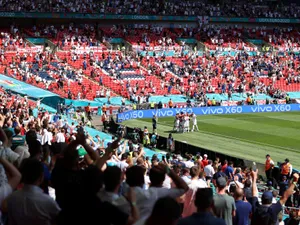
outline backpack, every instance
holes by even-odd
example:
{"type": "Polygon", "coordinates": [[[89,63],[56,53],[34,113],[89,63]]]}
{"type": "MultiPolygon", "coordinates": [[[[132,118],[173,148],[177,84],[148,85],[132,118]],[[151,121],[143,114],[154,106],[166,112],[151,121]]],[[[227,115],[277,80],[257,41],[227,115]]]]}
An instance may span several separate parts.
{"type": "Polygon", "coordinates": [[[251,225],[274,225],[276,224],[276,220],[274,221],[273,217],[272,210],[271,208],[267,206],[266,206],[261,205],[257,206],[252,218],[251,225]]]}

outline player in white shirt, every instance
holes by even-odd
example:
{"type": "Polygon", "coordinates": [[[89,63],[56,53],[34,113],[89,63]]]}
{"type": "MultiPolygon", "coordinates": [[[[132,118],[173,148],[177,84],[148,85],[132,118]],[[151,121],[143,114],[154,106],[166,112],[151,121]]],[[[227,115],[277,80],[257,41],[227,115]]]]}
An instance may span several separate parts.
{"type": "Polygon", "coordinates": [[[195,129],[195,127],[197,131],[199,131],[197,123],[197,118],[195,114],[193,113],[191,114],[192,120],[192,128],[191,132],[193,132],[195,129]]]}
{"type": "Polygon", "coordinates": [[[188,114],[187,113],[184,117],[184,132],[189,132],[190,130],[190,122],[189,121],[190,119],[188,114]]]}
{"type": "Polygon", "coordinates": [[[173,130],[177,132],[179,132],[179,128],[180,124],[179,114],[177,113],[174,120],[174,126],[173,130]]]}

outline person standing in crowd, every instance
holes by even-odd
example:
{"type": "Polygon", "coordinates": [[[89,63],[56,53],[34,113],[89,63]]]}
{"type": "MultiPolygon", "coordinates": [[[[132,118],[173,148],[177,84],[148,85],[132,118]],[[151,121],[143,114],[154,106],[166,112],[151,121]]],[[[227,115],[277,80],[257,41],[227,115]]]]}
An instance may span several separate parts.
{"type": "Polygon", "coordinates": [[[208,160],[208,165],[204,167],[204,171],[206,176],[206,180],[209,181],[211,181],[212,178],[215,173],[214,169],[212,165],[212,160],[208,160]]]}
{"type": "Polygon", "coordinates": [[[208,164],[208,156],[209,155],[205,154],[204,153],[202,161],[203,167],[204,169],[208,164]]]}
{"type": "Polygon", "coordinates": [[[270,180],[272,176],[272,171],[274,167],[274,162],[271,158],[269,154],[266,155],[265,169],[265,173],[268,181],[269,180],[270,180]]]}
{"type": "Polygon", "coordinates": [[[286,176],[288,178],[291,176],[292,172],[292,165],[289,163],[289,159],[286,158],[284,162],[281,166],[281,177],[286,176]]]}
{"type": "MultiPolygon", "coordinates": [[[[5,200],[17,187],[18,186],[21,179],[21,175],[17,168],[12,164],[7,161],[6,159],[0,157],[0,203],[5,212],[7,211],[7,201],[5,200]],[[7,174],[8,176],[5,175],[7,174]]],[[[0,224],[2,224],[2,213],[0,210],[0,224]]]]}
{"type": "Polygon", "coordinates": [[[233,225],[249,225],[249,220],[251,216],[252,210],[252,205],[248,202],[243,200],[245,199],[244,193],[245,195],[244,190],[237,185],[236,184],[236,189],[234,193],[235,202],[236,208],[236,214],[233,219],[233,225]]]}
{"type": "Polygon", "coordinates": [[[222,166],[222,171],[224,174],[226,170],[228,165],[228,161],[226,160],[224,160],[224,162],[222,166]]]}
{"type": "Polygon", "coordinates": [[[231,160],[228,164],[227,168],[226,166],[225,174],[226,174],[228,179],[233,180],[234,176],[234,172],[233,163],[231,160]]]}
{"type": "Polygon", "coordinates": [[[136,223],[133,225],[176,225],[181,215],[181,211],[180,206],[174,198],[168,197],[164,197],[157,200],[153,208],[151,215],[145,220],[140,220],[136,223]]]}
{"type": "Polygon", "coordinates": [[[184,168],[181,170],[182,174],[181,178],[189,185],[191,182],[190,173],[190,169],[188,168],[184,168]]]}
{"type": "Polygon", "coordinates": [[[225,220],[226,224],[227,225],[232,225],[232,218],[235,217],[236,213],[236,208],[234,198],[226,194],[227,184],[227,179],[223,177],[218,177],[216,181],[217,189],[217,193],[214,197],[214,205],[213,209],[216,216],[225,220]]]}
{"type": "Polygon", "coordinates": [[[122,178],[122,171],[119,167],[115,166],[110,166],[103,172],[104,189],[99,191],[96,196],[103,202],[109,202],[117,207],[124,212],[129,214],[130,212],[130,207],[124,208],[124,205],[127,206],[127,202],[126,198],[122,195],[120,197],[119,192],[121,186],[122,178]]]}
{"type": "Polygon", "coordinates": [[[13,151],[19,146],[23,146],[25,143],[25,136],[21,135],[21,128],[18,126],[17,125],[14,129],[14,133],[15,133],[12,138],[12,144],[11,148],[13,151]]]}
{"type": "Polygon", "coordinates": [[[252,171],[251,173],[252,181],[252,196],[253,194],[252,203],[252,207],[253,213],[251,221],[251,225],[264,225],[277,224],[278,222],[278,214],[282,211],[282,207],[293,193],[297,183],[299,179],[299,174],[295,173],[293,176],[289,186],[287,190],[283,193],[282,197],[278,200],[276,204],[272,204],[273,197],[272,192],[268,191],[264,192],[261,198],[261,204],[259,203],[258,198],[257,183],[256,185],[258,170],[255,171],[257,172],[252,171]]]}
{"type": "MultiPolygon", "coordinates": [[[[174,171],[169,169],[169,167],[163,164],[159,164],[151,168],[149,174],[150,183],[150,187],[146,190],[143,189],[145,182],[145,178],[144,176],[145,172],[145,168],[140,166],[133,166],[127,169],[126,174],[126,184],[134,190],[136,194],[136,205],[139,211],[140,220],[144,220],[149,217],[154,206],[156,201],[160,198],[167,197],[171,197],[175,199],[181,197],[184,193],[188,191],[188,186],[174,171]],[[163,187],[166,178],[167,175],[171,179],[174,184],[174,188],[167,188],[163,187]]],[[[126,185],[124,189],[126,192],[126,185]]],[[[123,208],[125,211],[126,207],[123,208]]]]}
{"type": "Polygon", "coordinates": [[[184,199],[184,207],[182,215],[182,217],[186,217],[192,215],[195,211],[196,213],[196,208],[194,203],[195,201],[195,197],[196,193],[199,188],[207,188],[207,184],[203,179],[203,172],[200,173],[199,168],[195,166],[190,169],[191,181],[189,185],[189,189],[187,193],[185,194],[184,199]]]}
{"type": "Polygon", "coordinates": [[[61,209],[55,201],[49,196],[43,193],[43,190],[39,187],[43,181],[44,169],[42,163],[35,159],[31,158],[32,159],[25,159],[22,164],[20,169],[22,174],[22,180],[24,184],[23,189],[15,192],[7,199],[7,204],[8,218],[11,224],[18,225],[25,224],[48,225],[55,223],[59,213],[61,209]],[[14,207],[17,205],[19,207],[14,207]]]}
{"type": "Polygon", "coordinates": [[[177,225],[226,225],[225,221],[223,219],[217,218],[212,214],[212,207],[214,204],[213,196],[213,192],[211,188],[199,188],[196,193],[195,195],[195,199],[194,203],[197,209],[197,212],[188,217],[184,218],[180,220],[179,221],[177,225]]]}

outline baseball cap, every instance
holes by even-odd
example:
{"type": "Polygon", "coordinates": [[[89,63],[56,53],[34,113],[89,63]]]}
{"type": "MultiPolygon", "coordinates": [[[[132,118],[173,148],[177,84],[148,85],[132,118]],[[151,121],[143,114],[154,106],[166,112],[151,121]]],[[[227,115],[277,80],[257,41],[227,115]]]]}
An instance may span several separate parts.
{"type": "Polygon", "coordinates": [[[217,183],[217,187],[222,188],[226,187],[227,183],[226,178],[224,177],[219,177],[218,179],[217,177],[216,185],[217,183]]]}
{"type": "Polygon", "coordinates": [[[272,192],[268,191],[267,191],[265,192],[264,192],[261,199],[262,199],[262,202],[268,201],[272,201],[273,197],[273,196],[272,192]]]}
{"type": "Polygon", "coordinates": [[[207,154],[204,154],[204,157],[207,158],[208,157],[207,154]]]}

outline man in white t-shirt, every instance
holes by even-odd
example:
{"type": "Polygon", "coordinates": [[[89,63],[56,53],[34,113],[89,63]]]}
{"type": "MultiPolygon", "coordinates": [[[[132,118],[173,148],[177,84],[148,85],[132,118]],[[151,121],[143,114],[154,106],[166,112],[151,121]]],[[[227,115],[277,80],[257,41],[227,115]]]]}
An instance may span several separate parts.
{"type": "Polygon", "coordinates": [[[59,143],[64,143],[65,142],[64,129],[61,129],[56,135],[56,142],[59,143]]]}
{"type": "Polygon", "coordinates": [[[204,181],[202,172],[200,176],[200,173],[199,168],[195,166],[190,169],[191,181],[191,182],[189,185],[189,190],[185,195],[184,200],[184,204],[183,217],[186,217],[192,215],[195,211],[196,213],[196,208],[194,204],[195,197],[196,191],[197,193],[198,188],[207,188],[207,183],[204,181]]]}
{"type": "Polygon", "coordinates": [[[192,155],[187,155],[187,161],[185,161],[183,162],[187,168],[190,168],[194,166],[194,162],[192,160],[192,155]]]}
{"type": "Polygon", "coordinates": [[[129,166],[126,161],[127,161],[128,155],[127,153],[123,153],[121,156],[121,161],[117,162],[116,166],[120,168],[122,171],[122,172],[126,171],[127,167],[129,166]]]}
{"type": "MultiPolygon", "coordinates": [[[[152,167],[149,173],[150,180],[151,184],[147,190],[142,189],[142,184],[138,186],[130,184],[129,180],[134,181],[135,184],[137,180],[143,181],[144,177],[143,173],[137,174],[126,173],[126,177],[128,185],[134,188],[136,195],[136,203],[139,210],[140,218],[142,220],[147,219],[150,215],[156,201],[160,198],[170,196],[168,197],[177,198],[181,196],[188,191],[188,187],[186,183],[172,170],[171,170],[166,166],[162,164],[158,164],[160,165],[152,167]],[[168,189],[163,187],[163,185],[166,175],[171,179],[173,183],[176,188],[172,188],[168,189]]],[[[130,171],[135,170],[139,170],[135,166],[129,168],[130,171]]]]}
{"type": "Polygon", "coordinates": [[[212,160],[208,160],[208,165],[204,167],[204,171],[206,176],[206,180],[211,180],[213,176],[215,173],[214,169],[212,165],[212,160]]]}

